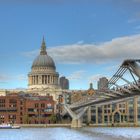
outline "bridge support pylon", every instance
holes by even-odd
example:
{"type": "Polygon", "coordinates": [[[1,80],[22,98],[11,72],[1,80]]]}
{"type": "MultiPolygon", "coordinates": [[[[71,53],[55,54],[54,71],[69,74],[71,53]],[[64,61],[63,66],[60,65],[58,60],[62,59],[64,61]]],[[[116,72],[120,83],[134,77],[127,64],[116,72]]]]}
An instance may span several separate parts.
{"type": "Polygon", "coordinates": [[[76,113],[70,109],[68,105],[64,105],[65,108],[71,117],[72,117],[71,128],[81,128],[82,126],[82,117],[86,111],[87,111],[88,107],[83,108],[83,110],[81,112],[77,113],[76,113]]]}
{"type": "Polygon", "coordinates": [[[81,128],[82,126],[82,122],[80,118],[78,119],[72,119],[71,126],[71,128],[81,128]]]}

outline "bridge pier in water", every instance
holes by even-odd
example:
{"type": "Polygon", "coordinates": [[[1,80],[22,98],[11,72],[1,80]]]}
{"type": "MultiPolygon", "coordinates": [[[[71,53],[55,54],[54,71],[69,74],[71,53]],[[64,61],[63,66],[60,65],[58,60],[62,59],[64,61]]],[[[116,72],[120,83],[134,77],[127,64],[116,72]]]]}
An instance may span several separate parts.
{"type": "Polygon", "coordinates": [[[72,117],[71,128],[78,128],[82,127],[82,117],[89,107],[85,107],[82,109],[83,110],[78,113],[73,111],[72,111],[70,107],[68,105],[64,105],[64,107],[68,112],[71,117],[72,117]]]}
{"type": "Polygon", "coordinates": [[[72,119],[71,126],[71,128],[81,128],[82,126],[82,122],[80,118],[78,119],[72,119]]]}

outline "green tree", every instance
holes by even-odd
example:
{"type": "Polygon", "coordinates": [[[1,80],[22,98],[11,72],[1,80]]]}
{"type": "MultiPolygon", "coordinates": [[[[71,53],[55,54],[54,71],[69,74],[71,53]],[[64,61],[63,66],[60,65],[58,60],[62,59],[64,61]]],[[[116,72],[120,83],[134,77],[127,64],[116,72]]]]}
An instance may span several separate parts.
{"type": "Polygon", "coordinates": [[[56,123],[56,121],[57,119],[55,114],[52,114],[49,118],[50,122],[52,123],[56,123]]]}
{"type": "Polygon", "coordinates": [[[25,124],[29,124],[29,116],[27,114],[23,116],[23,121],[25,124]]]}

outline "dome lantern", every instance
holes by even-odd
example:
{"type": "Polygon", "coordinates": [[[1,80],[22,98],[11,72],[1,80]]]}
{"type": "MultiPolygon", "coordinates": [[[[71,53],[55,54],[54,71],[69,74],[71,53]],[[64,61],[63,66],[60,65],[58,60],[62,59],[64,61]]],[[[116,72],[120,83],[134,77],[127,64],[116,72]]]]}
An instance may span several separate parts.
{"type": "Polygon", "coordinates": [[[46,55],[47,54],[46,49],[46,44],[44,39],[44,35],[43,37],[42,44],[41,46],[40,55],[46,55]]]}

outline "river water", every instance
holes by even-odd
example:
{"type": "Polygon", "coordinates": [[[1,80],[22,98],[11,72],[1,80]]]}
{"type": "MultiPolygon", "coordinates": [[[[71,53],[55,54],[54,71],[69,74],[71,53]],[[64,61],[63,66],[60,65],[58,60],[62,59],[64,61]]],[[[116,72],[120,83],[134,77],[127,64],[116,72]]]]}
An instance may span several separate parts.
{"type": "Polygon", "coordinates": [[[108,128],[103,127],[103,128],[100,127],[96,128],[86,127],[78,129],[65,128],[61,127],[56,127],[58,128],[27,128],[15,129],[3,130],[5,129],[0,129],[0,140],[140,140],[140,128],[124,128],[120,127],[116,128],[117,127],[112,128],[106,127],[108,128]]]}

